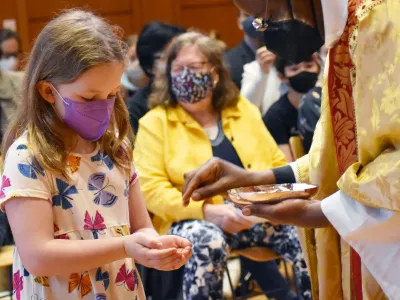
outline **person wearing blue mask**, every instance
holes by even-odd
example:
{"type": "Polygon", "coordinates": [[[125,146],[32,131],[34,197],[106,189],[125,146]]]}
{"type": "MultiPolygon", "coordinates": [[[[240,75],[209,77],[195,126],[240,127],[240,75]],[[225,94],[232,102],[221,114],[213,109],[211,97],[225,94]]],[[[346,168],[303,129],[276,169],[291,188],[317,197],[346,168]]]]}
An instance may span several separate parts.
{"type": "Polygon", "coordinates": [[[236,86],[240,89],[241,85],[242,77],[244,69],[244,65],[250,63],[256,59],[256,55],[257,49],[263,45],[263,36],[260,32],[256,31],[252,25],[254,18],[248,15],[241,11],[239,11],[238,19],[238,23],[239,29],[243,31],[244,35],[243,39],[240,44],[226,52],[224,59],[228,66],[232,79],[236,86]]]}
{"type": "MultiPolygon", "coordinates": [[[[139,119],[143,117],[148,111],[148,98],[150,94],[154,76],[157,70],[164,68],[165,64],[163,57],[163,51],[175,36],[185,32],[185,28],[171,24],[154,21],[145,25],[139,35],[136,48],[136,54],[141,68],[147,76],[149,80],[147,85],[137,90],[133,96],[128,99],[127,104],[130,118],[130,122],[135,134],[136,134],[139,126],[139,119]]],[[[136,65],[135,69],[138,70],[136,65]]]]}

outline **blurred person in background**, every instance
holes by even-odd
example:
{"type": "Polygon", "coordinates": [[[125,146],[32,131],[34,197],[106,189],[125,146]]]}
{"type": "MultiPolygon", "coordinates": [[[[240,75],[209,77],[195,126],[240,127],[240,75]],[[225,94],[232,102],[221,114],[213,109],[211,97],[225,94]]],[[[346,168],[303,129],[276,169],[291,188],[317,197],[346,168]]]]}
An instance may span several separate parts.
{"type": "Polygon", "coordinates": [[[256,59],[256,55],[257,49],[263,45],[263,36],[261,32],[256,31],[252,24],[254,19],[254,18],[248,15],[241,11],[239,11],[238,18],[238,23],[239,29],[243,31],[244,37],[240,44],[226,52],[225,57],[225,61],[227,64],[233,81],[238,88],[241,90],[242,76],[244,69],[244,65],[253,61],[256,59]]]}
{"type": "Polygon", "coordinates": [[[322,95],[323,77],[325,66],[325,62],[327,58],[328,53],[328,49],[325,45],[319,49],[319,55],[321,70],[319,78],[314,88],[312,89],[302,97],[300,101],[300,105],[298,111],[298,127],[299,133],[302,139],[303,146],[306,154],[310,151],[315,129],[318,122],[320,118],[321,113],[322,95]]]}
{"type": "Polygon", "coordinates": [[[311,90],[301,98],[300,105],[298,111],[298,127],[299,133],[301,137],[305,153],[307,154],[310,150],[314,134],[315,129],[320,117],[321,111],[322,87],[318,85],[311,90]]]}
{"type": "Polygon", "coordinates": [[[134,96],[130,97],[127,103],[129,112],[131,125],[135,133],[137,133],[139,123],[139,119],[143,117],[148,111],[148,97],[149,97],[154,76],[157,70],[158,69],[165,69],[164,52],[166,47],[174,37],[186,31],[181,27],[175,25],[154,21],[145,25],[139,35],[136,47],[136,54],[141,68],[149,79],[149,81],[146,86],[137,90],[134,96]]]}
{"type": "MultiPolygon", "coordinates": [[[[21,42],[17,33],[8,29],[1,29],[0,32],[0,143],[2,142],[2,138],[12,116],[16,110],[17,106],[20,101],[20,93],[23,77],[23,72],[13,72],[18,69],[19,61],[21,54],[21,42]]],[[[5,213],[0,212],[0,246],[13,244],[13,236],[5,213]]]]}
{"type": "Polygon", "coordinates": [[[6,214],[0,211],[0,247],[7,245],[13,244],[13,239],[11,231],[7,218],[6,214]]]}
{"type": "Polygon", "coordinates": [[[126,100],[130,97],[132,97],[139,88],[143,88],[148,82],[148,77],[140,66],[136,51],[138,37],[137,33],[132,35],[128,36],[125,40],[129,48],[128,50],[129,62],[127,69],[123,74],[121,79],[121,83],[125,89],[124,97],[126,100]]]}
{"type": "MultiPolygon", "coordinates": [[[[193,256],[185,266],[184,274],[183,291],[185,299],[222,299],[222,286],[224,269],[230,250],[240,250],[253,247],[261,247],[270,248],[287,260],[294,264],[302,299],[309,299],[310,288],[308,275],[295,228],[288,226],[275,226],[265,220],[253,220],[243,217],[230,201],[226,201],[220,196],[210,198],[205,202],[192,202],[185,208],[182,203],[182,191],[184,180],[184,173],[198,167],[212,157],[219,157],[240,167],[253,170],[262,170],[286,165],[286,159],[264,125],[259,110],[246,99],[240,96],[223,61],[223,52],[220,46],[208,36],[195,32],[189,32],[179,36],[172,42],[166,55],[166,72],[157,74],[150,99],[150,106],[154,108],[141,119],[134,152],[136,164],[141,175],[140,182],[148,210],[153,216],[153,224],[161,234],[175,234],[189,239],[193,244],[193,256]]],[[[275,261],[257,262],[243,260],[245,270],[251,273],[268,297],[278,299],[293,299],[293,295],[278,269],[275,261]]]]}
{"type": "Polygon", "coordinates": [[[318,56],[319,55],[315,54],[298,64],[294,64],[288,60],[278,57],[276,59],[275,66],[279,76],[282,81],[288,84],[289,88],[289,92],[285,94],[276,102],[272,105],[264,116],[263,119],[266,126],[277,143],[289,162],[293,161],[293,157],[289,145],[289,140],[291,136],[298,136],[298,111],[301,97],[314,87],[318,80],[320,72],[320,66],[318,56]]]}
{"type": "Polygon", "coordinates": [[[21,41],[19,35],[14,31],[7,29],[1,29],[0,32],[0,141],[8,125],[9,121],[14,113],[20,100],[20,91],[22,84],[23,76],[23,72],[16,72],[20,64],[21,52],[21,41]]]}
{"type": "Polygon", "coordinates": [[[21,46],[21,41],[19,35],[15,32],[9,29],[1,29],[0,32],[0,70],[7,71],[17,71],[20,63],[21,55],[22,51],[21,46]]]}
{"type": "Polygon", "coordinates": [[[4,71],[0,70],[0,141],[2,138],[12,117],[15,112],[20,101],[20,92],[22,84],[23,78],[23,72],[14,72],[4,71]]]}
{"type": "Polygon", "coordinates": [[[283,84],[278,75],[278,73],[274,65],[276,57],[273,53],[267,50],[266,47],[262,47],[257,50],[256,56],[256,60],[245,65],[242,80],[241,90],[240,91],[241,95],[248,99],[259,108],[259,109],[263,116],[274,102],[275,103],[286,90],[283,90],[283,84]]]}

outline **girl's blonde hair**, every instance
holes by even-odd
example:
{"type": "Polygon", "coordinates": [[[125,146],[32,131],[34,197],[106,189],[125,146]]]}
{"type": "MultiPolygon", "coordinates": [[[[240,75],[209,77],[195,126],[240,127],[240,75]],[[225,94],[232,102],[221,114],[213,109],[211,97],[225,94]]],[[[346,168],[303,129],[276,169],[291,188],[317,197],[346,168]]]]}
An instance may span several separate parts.
{"type": "Polygon", "coordinates": [[[236,105],[238,101],[239,92],[232,80],[228,70],[223,60],[223,48],[215,39],[196,31],[191,31],[177,36],[168,47],[166,56],[167,60],[166,70],[157,73],[153,86],[153,91],[149,99],[149,107],[153,108],[160,105],[167,107],[176,105],[177,101],[174,97],[171,87],[171,65],[183,48],[190,45],[195,45],[202,53],[206,58],[209,64],[214,67],[219,77],[218,83],[214,89],[212,101],[214,108],[220,112],[223,108],[236,105]]]}
{"type": "MultiPolygon", "coordinates": [[[[92,67],[100,64],[116,62],[127,65],[127,45],[120,40],[120,29],[111,25],[99,16],[87,11],[74,9],[67,11],[48,23],[38,36],[30,55],[23,84],[21,100],[18,110],[4,137],[2,152],[4,156],[12,143],[27,130],[29,143],[33,151],[46,170],[58,175],[67,176],[66,163],[69,150],[60,133],[66,126],[56,113],[52,105],[41,96],[37,89],[37,84],[41,81],[48,81],[54,85],[73,82],[83,73],[92,67]]],[[[123,100],[118,93],[116,99],[113,113],[107,130],[98,142],[100,146],[123,172],[129,173],[131,167],[133,134],[129,122],[129,116],[123,100]]]]}

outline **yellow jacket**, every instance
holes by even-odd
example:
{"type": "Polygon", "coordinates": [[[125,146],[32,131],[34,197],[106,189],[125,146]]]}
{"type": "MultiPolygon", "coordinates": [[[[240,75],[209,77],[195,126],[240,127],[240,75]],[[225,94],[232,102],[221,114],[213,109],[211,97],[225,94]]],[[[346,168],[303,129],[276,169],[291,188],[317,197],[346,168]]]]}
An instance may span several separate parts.
{"type": "MultiPolygon", "coordinates": [[[[197,202],[191,201],[188,207],[183,207],[181,191],[184,183],[184,173],[196,169],[213,156],[211,144],[208,137],[201,127],[180,105],[170,108],[157,107],[145,115],[139,122],[139,129],[135,144],[134,157],[140,176],[140,182],[149,212],[153,214],[153,224],[160,234],[166,234],[173,223],[190,219],[204,219],[203,210],[203,202],[197,202]]],[[[227,108],[222,111],[222,126],[226,137],[230,140],[245,168],[257,171],[262,171],[272,168],[286,165],[285,157],[264,125],[260,113],[257,108],[246,99],[241,96],[236,106],[227,108]]],[[[224,203],[222,197],[218,196],[208,200],[209,203],[218,204],[224,203]]]]}

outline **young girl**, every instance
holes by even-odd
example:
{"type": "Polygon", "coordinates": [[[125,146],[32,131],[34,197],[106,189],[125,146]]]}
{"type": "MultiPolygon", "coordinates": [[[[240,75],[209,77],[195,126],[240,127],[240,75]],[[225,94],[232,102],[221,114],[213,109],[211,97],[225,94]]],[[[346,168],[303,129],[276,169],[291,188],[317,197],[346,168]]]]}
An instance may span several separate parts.
{"type": "Polygon", "coordinates": [[[145,207],[137,179],[138,175],[132,162],[132,137],[127,111],[119,94],[120,80],[126,64],[126,47],[119,39],[114,29],[102,19],[88,12],[72,10],[51,21],[39,35],[32,51],[23,89],[23,101],[16,117],[5,136],[2,154],[6,153],[0,195],[1,208],[7,212],[16,243],[13,280],[15,299],[93,299],[97,300],[134,299],[145,299],[141,282],[133,260],[145,266],[165,270],[176,269],[185,264],[191,254],[191,245],[189,241],[173,236],[159,236],[154,230],[145,207]]]}

